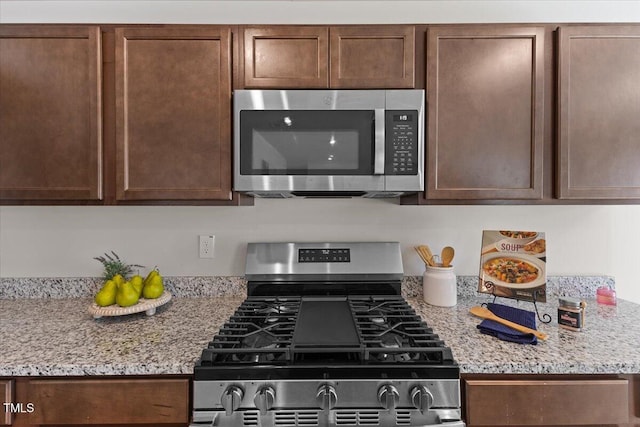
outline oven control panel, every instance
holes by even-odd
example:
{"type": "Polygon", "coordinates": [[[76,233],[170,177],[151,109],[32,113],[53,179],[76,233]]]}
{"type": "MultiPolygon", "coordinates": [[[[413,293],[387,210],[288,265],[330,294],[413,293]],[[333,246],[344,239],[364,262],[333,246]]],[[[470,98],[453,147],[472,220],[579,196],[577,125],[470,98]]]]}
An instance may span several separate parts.
{"type": "Polygon", "coordinates": [[[387,110],[385,113],[385,175],[418,175],[418,124],[419,118],[418,111],[414,110],[387,110]]]}
{"type": "Polygon", "coordinates": [[[298,254],[298,263],[339,263],[350,262],[351,253],[349,248],[330,248],[332,249],[325,248],[321,249],[309,248],[299,249],[298,254]]]}

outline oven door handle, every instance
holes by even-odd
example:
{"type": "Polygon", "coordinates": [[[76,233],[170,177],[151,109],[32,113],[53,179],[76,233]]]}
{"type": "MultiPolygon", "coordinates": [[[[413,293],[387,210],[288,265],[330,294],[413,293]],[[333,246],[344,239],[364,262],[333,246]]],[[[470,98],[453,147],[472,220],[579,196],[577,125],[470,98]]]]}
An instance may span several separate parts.
{"type": "Polygon", "coordinates": [[[374,124],[375,128],[374,141],[374,175],[383,175],[385,171],[385,109],[374,109],[374,124]]]}

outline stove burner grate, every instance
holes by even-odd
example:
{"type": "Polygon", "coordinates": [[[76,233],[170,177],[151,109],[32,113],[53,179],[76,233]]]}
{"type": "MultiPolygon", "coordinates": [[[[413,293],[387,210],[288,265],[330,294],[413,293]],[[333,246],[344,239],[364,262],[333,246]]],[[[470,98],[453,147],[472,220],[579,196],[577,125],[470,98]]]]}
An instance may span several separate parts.
{"type": "Polygon", "coordinates": [[[352,310],[370,361],[382,363],[432,363],[441,364],[449,361],[453,362],[452,352],[444,343],[426,324],[407,303],[403,298],[376,297],[350,298],[352,310]]]}
{"type": "Polygon", "coordinates": [[[200,364],[204,366],[219,365],[265,364],[274,365],[333,365],[420,364],[437,365],[454,363],[451,351],[414,311],[401,296],[382,296],[376,297],[351,296],[343,298],[323,300],[295,297],[247,298],[202,353],[200,364]]]}
{"type": "Polygon", "coordinates": [[[259,364],[263,363],[276,364],[284,364],[291,360],[289,351],[300,303],[300,298],[268,298],[259,300],[247,300],[238,308],[234,314],[209,344],[202,354],[201,365],[212,365],[217,363],[242,364],[259,364]]]}

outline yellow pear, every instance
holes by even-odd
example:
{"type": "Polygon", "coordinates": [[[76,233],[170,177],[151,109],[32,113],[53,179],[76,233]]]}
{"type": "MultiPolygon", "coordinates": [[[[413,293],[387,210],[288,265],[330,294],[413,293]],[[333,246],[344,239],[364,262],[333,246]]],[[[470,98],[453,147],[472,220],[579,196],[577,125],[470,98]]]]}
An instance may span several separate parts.
{"type": "Polygon", "coordinates": [[[103,307],[115,304],[116,302],[116,297],[117,287],[116,283],[112,280],[107,280],[103,286],[100,290],[95,296],[95,301],[97,305],[103,307]]]}
{"type": "Polygon", "coordinates": [[[118,289],[116,293],[116,303],[121,307],[126,307],[131,306],[137,303],[139,299],[139,295],[131,283],[132,282],[124,282],[122,285],[118,286],[118,289]]]}
{"type": "Polygon", "coordinates": [[[145,285],[150,282],[151,278],[158,275],[159,273],[156,267],[154,269],[150,271],[146,277],[143,282],[144,284],[145,285]]]}
{"type": "Polygon", "coordinates": [[[142,292],[143,297],[147,299],[154,299],[160,297],[164,291],[163,280],[161,274],[154,274],[150,279],[145,285],[142,292]]]}
{"type": "Polygon", "coordinates": [[[144,286],[143,279],[140,275],[134,275],[130,280],[130,282],[138,294],[138,296],[140,296],[142,292],[143,286],[144,286]]]}
{"type": "Polygon", "coordinates": [[[125,282],[125,281],[122,275],[118,274],[116,274],[110,279],[113,281],[119,286],[125,282]]]}

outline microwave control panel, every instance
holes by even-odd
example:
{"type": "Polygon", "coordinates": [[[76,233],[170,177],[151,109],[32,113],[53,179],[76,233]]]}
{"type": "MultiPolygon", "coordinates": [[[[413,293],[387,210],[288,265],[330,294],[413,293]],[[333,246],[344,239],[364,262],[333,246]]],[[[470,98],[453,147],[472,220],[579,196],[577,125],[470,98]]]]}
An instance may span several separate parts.
{"type": "Polygon", "coordinates": [[[387,110],[385,113],[385,175],[418,175],[418,111],[414,110],[387,110]]]}

